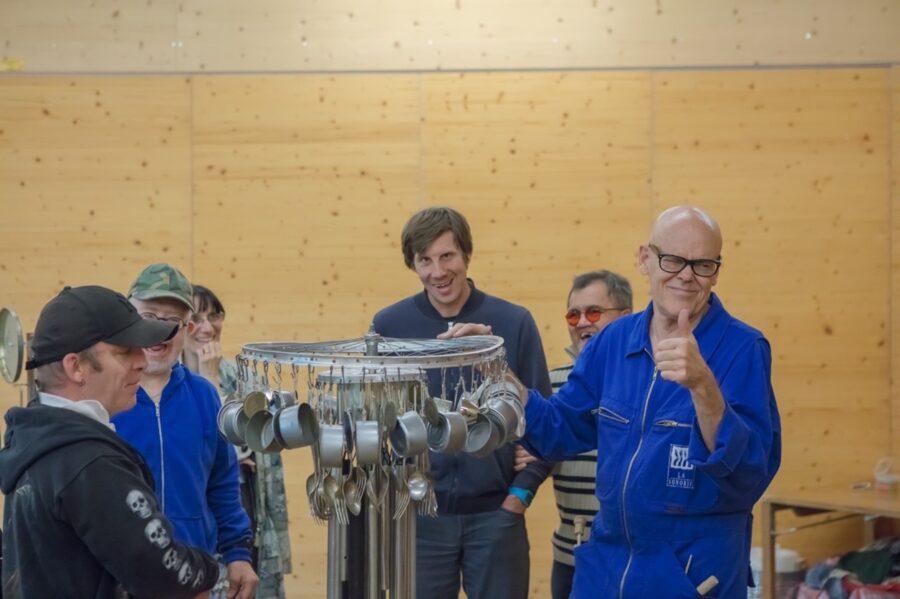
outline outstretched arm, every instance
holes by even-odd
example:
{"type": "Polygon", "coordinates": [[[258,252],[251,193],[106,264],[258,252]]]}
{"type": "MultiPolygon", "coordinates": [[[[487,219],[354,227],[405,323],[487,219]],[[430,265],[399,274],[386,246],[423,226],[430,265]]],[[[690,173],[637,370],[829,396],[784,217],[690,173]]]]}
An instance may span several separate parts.
{"type": "Polygon", "coordinates": [[[159,509],[153,489],[147,484],[137,466],[125,457],[100,457],[89,464],[63,489],[58,499],[59,517],[70,524],[84,543],[109,572],[118,580],[129,594],[144,597],[162,597],[173,598],[192,597],[207,591],[215,585],[220,575],[219,564],[202,550],[175,541],[172,524],[159,509]]]}

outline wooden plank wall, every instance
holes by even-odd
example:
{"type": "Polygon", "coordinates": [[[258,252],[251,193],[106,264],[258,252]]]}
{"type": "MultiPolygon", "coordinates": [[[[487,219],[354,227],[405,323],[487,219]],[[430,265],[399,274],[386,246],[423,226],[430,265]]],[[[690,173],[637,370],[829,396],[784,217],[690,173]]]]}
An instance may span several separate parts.
{"type": "MultiPolygon", "coordinates": [[[[845,68],[820,70],[765,70],[225,76],[9,76],[0,79],[0,302],[16,308],[30,331],[42,304],[64,284],[100,283],[124,290],[141,267],[153,261],[169,260],[220,294],[228,310],[225,341],[230,354],[251,340],[323,340],[359,336],[379,307],[417,290],[417,280],[404,268],[398,245],[399,231],[409,214],[428,204],[449,203],[465,211],[475,231],[475,252],[470,272],[481,287],[531,308],[541,329],[550,364],[562,363],[567,337],[561,314],[571,276],[602,266],[624,273],[634,283],[638,307],[648,298],[633,262],[654,213],[674,203],[695,202],[718,216],[725,234],[725,264],[718,289],[731,310],[766,332],[774,347],[774,377],[785,425],[784,466],[775,484],[781,491],[831,480],[865,480],[878,456],[897,452],[900,405],[891,365],[898,365],[897,202],[900,78],[897,68],[845,68]]],[[[323,595],[325,530],[309,520],[302,485],[310,466],[304,451],[286,454],[295,573],[288,585],[292,598],[323,595]]],[[[533,597],[549,594],[549,538],[556,516],[548,486],[530,513],[533,597]]],[[[812,560],[856,541],[851,526],[785,538],[812,560]]],[[[2,385],[0,407],[18,404],[17,390],[2,385]]]]}
{"type": "Polygon", "coordinates": [[[158,0],[126,3],[119,0],[4,0],[0,5],[0,58],[10,67],[35,72],[181,72],[364,71],[498,69],[622,68],[886,63],[900,57],[900,4],[891,0],[752,0],[678,0],[571,0],[563,3],[540,0],[384,0],[373,4],[351,0],[262,0],[250,3],[239,0],[158,0]]]}
{"type": "Polygon", "coordinates": [[[3,248],[0,269],[4,302],[18,308],[29,327],[33,325],[37,310],[65,284],[93,282],[123,288],[148,260],[163,259],[187,265],[192,255],[191,132],[190,80],[179,77],[147,77],[116,80],[106,77],[0,78],[0,203],[2,207],[3,248]]]}
{"type": "Polygon", "coordinates": [[[896,373],[900,373],[900,302],[895,298],[900,298],[900,262],[900,210],[900,148],[900,67],[894,66],[891,70],[891,119],[890,123],[892,148],[891,157],[891,266],[890,270],[891,292],[891,317],[890,339],[891,361],[890,379],[891,383],[891,412],[892,416],[891,441],[891,453],[895,463],[900,464],[900,376],[896,373]]]}
{"type": "Polygon", "coordinates": [[[888,301],[889,175],[890,133],[885,126],[889,112],[886,90],[888,72],[882,69],[804,72],[802,77],[793,71],[684,74],[661,74],[655,77],[656,88],[653,198],[662,205],[680,201],[696,202],[728,217],[725,255],[731,276],[722,278],[721,292],[731,299],[733,309],[761,327],[774,343],[775,383],[783,401],[783,416],[789,447],[804,448],[785,462],[778,484],[792,487],[803,480],[811,484],[843,473],[866,472],[880,454],[890,450],[890,430],[879,423],[889,406],[888,301]],[[834,415],[850,411],[855,425],[846,427],[834,415]],[[823,447],[840,443],[855,450],[830,452],[823,447]]]}

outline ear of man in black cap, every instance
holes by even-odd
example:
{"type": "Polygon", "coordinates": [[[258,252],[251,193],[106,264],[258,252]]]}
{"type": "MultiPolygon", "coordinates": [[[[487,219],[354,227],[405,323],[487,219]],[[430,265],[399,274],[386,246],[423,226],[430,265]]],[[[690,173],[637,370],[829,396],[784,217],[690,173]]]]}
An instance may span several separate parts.
{"type": "Polygon", "coordinates": [[[168,322],[143,319],[132,304],[122,294],[100,286],[83,286],[79,287],[66,287],[43,308],[39,317],[31,344],[32,356],[25,368],[31,369],[61,360],[65,355],[82,351],[101,341],[121,347],[148,347],[167,341],[177,332],[177,325],[168,322]]]}

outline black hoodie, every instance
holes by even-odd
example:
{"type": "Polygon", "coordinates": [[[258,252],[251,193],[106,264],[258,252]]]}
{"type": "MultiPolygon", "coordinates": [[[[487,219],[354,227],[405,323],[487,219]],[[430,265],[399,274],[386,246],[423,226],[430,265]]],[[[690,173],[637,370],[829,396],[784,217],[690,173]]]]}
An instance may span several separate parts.
{"type": "Polygon", "coordinates": [[[220,572],[217,562],[203,551],[175,542],[169,521],[159,510],[153,489],[152,477],[139,454],[103,424],[74,411],[35,404],[27,408],[11,408],[6,415],[7,430],[0,456],[0,489],[5,494],[2,581],[4,598],[51,598],[191,597],[214,586],[220,572]]]}

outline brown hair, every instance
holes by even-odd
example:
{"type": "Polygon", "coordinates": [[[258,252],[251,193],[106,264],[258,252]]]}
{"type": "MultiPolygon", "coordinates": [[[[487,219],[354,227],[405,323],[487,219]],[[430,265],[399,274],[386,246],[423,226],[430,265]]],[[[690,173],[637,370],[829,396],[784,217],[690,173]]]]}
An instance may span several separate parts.
{"type": "Polygon", "coordinates": [[[415,255],[423,253],[438,237],[448,231],[452,232],[456,243],[463,255],[467,265],[473,251],[473,243],[470,229],[468,223],[463,215],[452,208],[440,206],[425,208],[413,215],[405,225],[401,234],[401,246],[407,268],[413,269],[415,255]]]}

